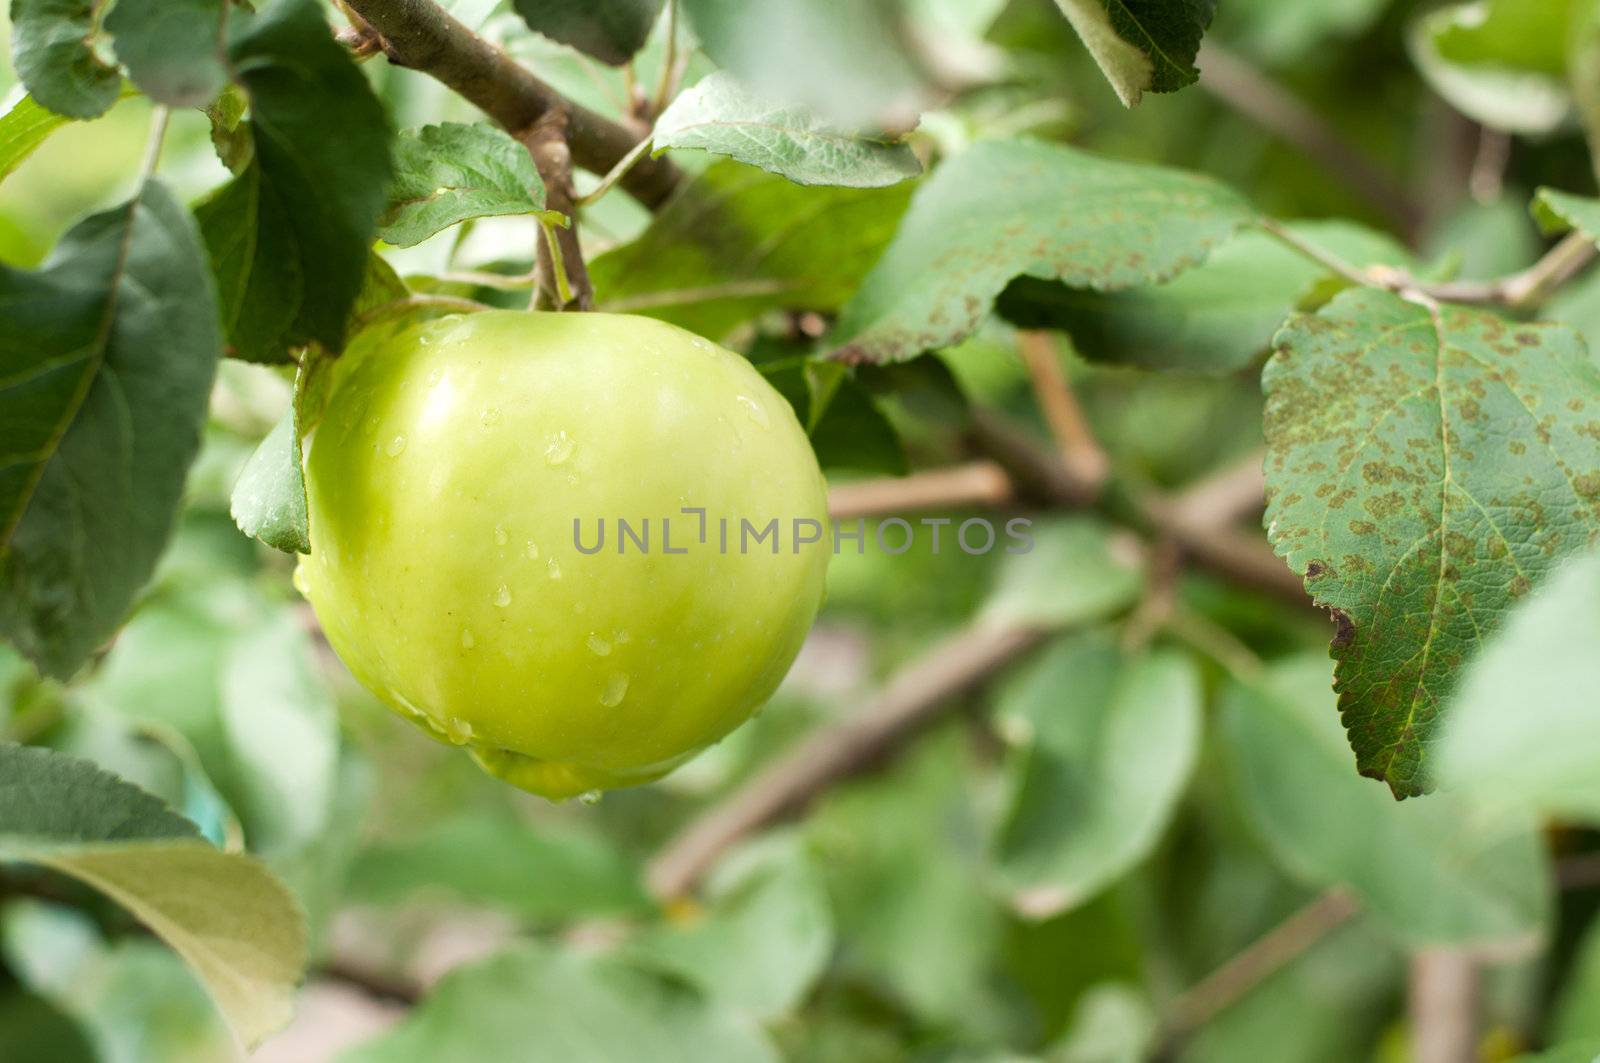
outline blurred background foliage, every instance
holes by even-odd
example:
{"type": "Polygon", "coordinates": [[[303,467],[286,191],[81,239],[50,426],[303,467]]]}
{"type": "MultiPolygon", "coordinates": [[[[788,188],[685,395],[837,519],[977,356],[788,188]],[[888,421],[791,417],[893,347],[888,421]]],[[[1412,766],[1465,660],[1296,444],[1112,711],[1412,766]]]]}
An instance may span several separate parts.
{"type": "MultiPolygon", "coordinates": [[[[290,884],[309,918],[314,962],[292,1026],[257,1052],[258,1060],[669,1059],[1126,1061],[1150,1058],[1305,1063],[1407,1059],[1407,956],[1440,945],[1472,947],[1486,962],[1484,1060],[1600,1036],[1600,846],[1581,809],[1544,822],[1454,793],[1401,804],[1354,772],[1328,687],[1327,622],[1313,613],[1198,571],[1178,574],[1173,589],[1186,635],[1129,648],[1147,576],[1101,561],[1071,570],[1089,598],[1075,631],[966,704],[879,773],[835,787],[799,822],[767,833],[722,863],[702,899],[660,908],[644,888],[643,866],[682,825],[813,729],[849,718],[886,678],[984,610],[1013,608],[1036,576],[955,551],[838,556],[823,617],[788,681],[763,715],[665,781],[590,805],[551,805],[503,786],[384,710],[332,659],[290,583],[291,560],[242,537],[228,517],[228,494],[241,465],[290,397],[282,372],[226,362],[178,534],[130,623],[93,669],[70,687],[42,681],[0,647],[0,736],[84,756],[166,799],[220,844],[244,842],[290,884]],[[1213,1005],[1199,986],[1291,916],[1316,931],[1278,965],[1213,1005]]],[[[1584,140],[1567,118],[1509,141],[1440,97],[1414,61],[1424,4],[1397,0],[1223,0],[1210,40],[1284,86],[1405,192],[1405,202],[1375,202],[1207,84],[1126,111],[1050,0],[914,0],[909,16],[968,85],[925,114],[913,143],[930,158],[984,138],[1026,134],[1216,175],[1280,218],[1355,220],[1417,260],[1466,277],[1495,277],[1531,264],[1545,245],[1524,207],[1535,185],[1594,191],[1584,140]]],[[[105,905],[17,896],[0,905],[0,1060],[216,1061],[241,1051],[183,964],[105,905]]],[[[1254,373],[1160,374],[1113,329],[1108,356],[1089,363],[1059,336],[1061,361],[1118,473],[1149,486],[1180,487],[1246,456],[1260,445],[1260,394],[1254,373]]],[[[127,196],[150,113],[136,96],[97,120],[65,127],[0,186],[0,261],[34,266],[73,220],[127,196]]],[[[917,379],[884,380],[879,400],[915,469],[959,457],[950,399],[1003,412],[1045,437],[1012,326],[996,319],[917,379]]],[[[740,248],[704,213],[676,221],[700,249],[649,231],[650,215],[614,193],[583,219],[601,302],[730,267],[740,248]]],[[[582,103],[617,114],[624,75],[534,34],[496,0],[456,0],[453,11],[582,103]]],[[[831,310],[870,264],[829,257],[829,219],[852,208],[838,190],[814,189],[751,208],[796,269],[838,282],[831,310]]],[[[488,218],[387,256],[412,278],[467,270],[526,271],[534,221],[488,218]]],[[[364,67],[401,128],[475,117],[471,107],[422,75],[373,60],[364,67]]],[[[761,355],[783,356],[785,337],[764,304],[733,301],[662,312],[761,355]]],[[[160,173],[191,202],[226,178],[199,113],[176,113],[160,173]]],[[[1112,532],[1086,522],[1050,533],[1052,559],[1104,558],[1112,532]]],[[[852,436],[825,458],[840,483],[900,462],[852,436]]],[[[1550,309],[1600,340],[1599,277],[1581,282],[1550,309]]],[[[904,188],[875,194],[850,224],[881,226],[886,242],[906,201],[904,188]]],[[[1248,285],[1224,274],[1184,299],[1220,315],[1248,285]]],[[[639,84],[654,85],[663,49],[659,29],[635,64],[639,84]]],[[[1472,62],[1472,42],[1450,38],[1432,62],[1472,62]]],[[[856,73],[892,81],[905,72],[855,65],[856,73]]],[[[18,92],[0,58],[0,96],[18,92]]]]}

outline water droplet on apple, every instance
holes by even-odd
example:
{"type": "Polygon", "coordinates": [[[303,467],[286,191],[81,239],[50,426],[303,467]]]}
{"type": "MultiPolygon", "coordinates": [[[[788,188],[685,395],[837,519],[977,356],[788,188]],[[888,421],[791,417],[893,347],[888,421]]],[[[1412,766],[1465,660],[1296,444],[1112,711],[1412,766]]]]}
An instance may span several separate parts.
{"type": "Polygon", "coordinates": [[[615,707],[621,703],[626,695],[630,680],[627,674],[619,672],[611,675],[608,679],[599,699],[600,703],[606,707],[615,707]]]}
{"type": "Polygon", "coordinates": [[[561,430],[549,437],[544,453],[547,464],[553,467],[561,465],[571,457],[575,446],[573,441],[565,430],[561,430]]]}
{"type": "Polygon", "coordinates": [[[744,408],[749,419],[764,430],[770,426],[770,420],[767,411],[755,400],[747,396],[739,395],[736,400],[744,408]]]}
{"type": "Polygon", "coordinates": [[[458,745],[466,745],[473,739],[474,733],[470,724],[463,720],[453,717],[445,720],[444,725],[445,734],[451,743],[458,745]]]}
{"type": "Polygon", "coordinates": [[[586,642],[589,649],[595,654],[602,657],[607,656],[612,652],[612,645],[596,633],[591,632],[587,637],[586,642]]]}
{"type": "Polygon", "coordinates": [[[529,559],[536,560],[539,556],[539,549],[536,543],[531,540],[527,542],[527,555],[529,559]]]}
{"type": "Polygon", "coordinates": [[[385,446],[385,453],[391,457],[396,457],[402,453],[407,445],[407,441],[403,435],[397,435],[385,446]]]}
{"type": "Polygon", "coordinates": [[[496,607],[503,608],[508,607],[512,601],[512,593],[508,585],[502,584],[497,590],[493,598],[493,603],[496,607]]]}
{"type": "Polygon", "coordinates": [[[476,644],[475,637],[470,629],[463,629],[461,635],[461,646],[465,649],[472,649],[476,644]]]}
{"type": "Polygon", "coordinates": [[[295,567],[292,577],[292,586],[303,596],[309,596],[310,591],[309,578],[305,561],[300,561],[295,567]]]}
{"type": "Polygon", "coordinates": [[[426,379],[427,384],[430,386],[437,385],[443,376],[443,369],[439,367],[435,367],[429,373],[426,379]]]}
{"type": "Polygon", "coordinates": [[[547,563],[547,567],[549,578],[553,580],[558,580],[562,578],[562,574],[560,566],[558,562],[555,558],[550,558],[547,563]]]}
{"type": "Polygon", "coordinates": [[[503,546],[508,543],[508,534],[502,525],[496,525],[494,532],[495,541],[497,545],[503,546]]]}
{"type": "Polygon", "coordinates": [[[587,806],[592,806],[597,805],[601,800],[604,794],[599,790],[591,790],[583,793],[578,796],[578,801],[587,806]]]}
{"type": "Polygon", "coordinates": [[[492,406],[487,406],[480,413],[480,423],[486,428],[492,428],[499,424],[501,419],[501,413],[499,409],[492,406]]]}

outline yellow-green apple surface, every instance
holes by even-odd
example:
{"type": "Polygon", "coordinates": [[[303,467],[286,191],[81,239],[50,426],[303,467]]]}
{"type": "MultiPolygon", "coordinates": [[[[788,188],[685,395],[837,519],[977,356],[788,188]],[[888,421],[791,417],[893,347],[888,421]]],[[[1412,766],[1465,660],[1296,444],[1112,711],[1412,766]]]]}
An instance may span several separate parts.
{"type": "Polygon", "coordinates": [[[357,342],[338,364],[331,397],[307,444],[306,467],[312,549],[297,576],[335,650],[362,684],[436,737],[465,747],[486,770],[524,789],[557,798],[657,779],[743,722],[767,700],[790,666],[820,604],[829,552],[825,485],[807,438],[788,404],[746,360],[685,331],[651,319],[606,314],[493,311],[442,319],[357,342]]]}

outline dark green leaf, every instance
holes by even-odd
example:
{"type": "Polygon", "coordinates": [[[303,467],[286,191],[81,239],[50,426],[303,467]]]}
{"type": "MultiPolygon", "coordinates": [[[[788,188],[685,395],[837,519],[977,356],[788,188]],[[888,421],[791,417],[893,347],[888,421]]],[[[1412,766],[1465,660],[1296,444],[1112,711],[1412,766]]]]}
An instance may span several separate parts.
{"type": "Polygon", "coordinates": [[[94,52],[93,43],[98,27],[98,4],[92,0],[12,0],[10,11],[13,57],[18,75],[38,103],[57,114],[80,119],[93,118],[105,112],[114,103],[120,90],[121,78],[116,68],[103,62],[94,52]]]}
{"type": "Polygon", "coordinates": [[[1215,12],[1218,0],[1056,0],[1125,105],[1139,104],[1143,91],[1172,92],[1195,82],[1200,72],[1193,66],[1202,38],[1215,12]]]}
{"type": "MultiPolygon", "coordinates": [[[[1026,277],[1013,281],[997,302],[997,312],[1024,328],[1061,328],[1071,333],[1074,349],[1090,360],[1155,368],[1228,373],[1249,364],[1268,349],[1275,330],[1294,308],[1330,275],[1267,234],[1246,230],[1216,249],[1204,263],[1163,284],[1119,292],[1099,292],[1026,277]]],[[[1401,266],[1410,264],[1410,255],[1390,237],[1344,222],[1324,222],[1289,225],[1298,236],[1359,266],[1377,263],[1401,266]]]]}
{"type": "Polygon", "coordinates": [[[760,99],[725,72],[716,72],[680,95],[657,120],[652,136],[655,150],[694,148],[733,158],[805,185],[828,185],[861,188],[891,185],[918,175],[922,167],[908,145],[839,130],[804,108],[760,99]]]}
{"type": "Polygon", "coordinates": [[[1298,317],[1283,328],[1265,372],[1269,539],[1338,625],[1333,641],[1340,709],[1361,773],[1386,781],[1400,797],[1427,789],[1426,750],[1458,680],[1458,669],[1506,614],[1561,558],[1585,550],[1600,531],[1600,431],[1587,404],[1600,401],[1600,372],[1578,336],[1563,326],[1511,323],[1482,311],[1448,306],[1435,311],[1382,291],[1346,291],[1316,315],[1298,317]]]}
{"type": "Polygon", "coordinates": [[[101,1058],[87,1032],[70,1016],[43,997],[32,993],[11,991],[0,996],[0,1044],[4,1044],[9,1058],[21,1063],[32,1060],[48,1060],[52,1063],[97,1063],[101,1058]]]}
{"type": "Polygon", "coordinates": [[[1018,626],[1074,627],[1119,613],[1136,603],[1145,586],[1145,563],[1139,543],[1127,533],[1114,530],[1095,518],[1070,517],[1032,522],[1017,532],[1027,538],[1002,537],[1006,555],[994,592],[984,609],[987,619],[1018,626]]]}
{"type": "Polygon", "coordinates": [[[453,971],[395,1030],[340,1057],[342,1063],[435,1063],[439,1060],[504,1059],[508,1046],[524,1046],[536,1057],[571,1063],[614,1063],[621,1060],[649,1060],[653,1063],[776,1063],[777,1056],[753,1023],[709,1006],[696,992],[617,960],[529,944],[487,961],[453,971]]]}
{"type": "Polygon", "coordinates": [[[117,0],[104,24],[114,37],[117,56],[127,67],[130,79],[155,101],[175,107],[202,107],[212,103],[227,82],[223,35],[226,0],[117,0]]]}
{"type": "Polygon", "coordinates": [[[0,744],[0,834],[63,842],[89,842],[200,837],[196,826],[151,794],[99,768],[93,762],[38,747],[0,744]]]}
{"type": "Polygon", "coordinates": [[[361,284],[390,174],[388,121],[382,107],[344,49],[333,40],[319,6],[310,0],[276,0],[254,15],[238,11],[230,18],[229,65],[250,98],[254,159],[244,171],[197,209],[217,277],[224,322],[233,355],[252,361],[286,361],[289,349],[314,341],[333,351],[342,347],[349,312],[361,284]]]}
{"type": "Polygon", "coordinates": [[[67,677],[111,634],[148,578],[167,539],[188,468],[197,450],[220,345],[212,287],[191,217],[153,180],[133,202],[84,221],[68,233],[39,273],[0,268],[0,300],[7,326],[0,335],[0,620],[0,631],[50,675],[67,677]]]}
{"type": "Polygon", "coordinates": [[[446,123],[401,133],[394,145],[394,178],[389,190],[389,204],[380,220],[380,234],[389,244],[410,247],[450,226],[472,218],[533,213],[544,209],[545,193],[529,152],[509,135],[487,124],[446,123]]]}
{"type": "Polygon", "coordinates": [[[1164,168],[1105,159],[1064,147],[1030,141],[981,141],[936,170],[920,187],[893,243],[845,307],[834,340],[835,356],[847,361],[897,361],[956,343],[974,331],[1008,282],[1020,275],[1059,280],[1075,287],[1109,291],[1167,280],[1197,263],[1253,216],[1239,195],[1205,177],[1164,168]]]}
{"type": "Polygon", "coordinates": [[[293,553],[310,553],[309,528],[298,417],[295,404],[291,404],[247,462],[234,488],[231,501],[231,513],[241,531],[277,549],[293,553]]]}
{"type": "Polygon", "coordinates": [[[589,267],[601,309],[655,316],[716,340],[765,310],[777,307],[826,312],[837,308],[850,294],[889,240],[909,195],[909,186],[872,190],[805,188],[733,162],[717,162],[685,186],[636,241],[596,257],[589,267]]]}
{"type": "Polygon", "coordinates": [[[533,30],[614,66],[623,64],[642,48],[662,8],[664,0],[514,0],[513,7],[533,30]]]}

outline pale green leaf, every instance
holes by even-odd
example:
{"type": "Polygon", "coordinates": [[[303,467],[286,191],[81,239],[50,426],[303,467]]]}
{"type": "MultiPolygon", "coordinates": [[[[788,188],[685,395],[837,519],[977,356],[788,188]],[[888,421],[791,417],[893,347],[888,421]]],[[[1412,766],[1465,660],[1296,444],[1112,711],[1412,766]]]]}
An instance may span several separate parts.
{"type": "Polygon", "coordinates": [[[1061,146],[1029,141],[986,141],[975,145],[941,166],[920,185],[895,240],[844,309],[834,337],[834,356],[847,361],[897,361],[958,342],[974,331],[1008,282],[1021,275],[1061,281],[1075,287],[1109,291],[1167,280],[1196,264],[1253,217],[1249,207],[1237,194],[1206,177],[1165,168],[1106,159],[1061,146]]]}
{"type": "Polygon", "coordinates": [[[1001,537],[1007,554],[994,591],[984,610],[985,619],[1022,626],[1071,627],[1110,616],[1136,603],[1145,584],[1144,559],[1138,542],[1129,535],[1115,531],[1093,517],[1068,517],[1017,525],[1016,532],[1026,540],[1013,540],[1008,533],[1001,537]]]}
{"type": "Polygon", "coordinates": [[[1533,199],[1532,209],[1535,218],[1547,233],[1559,232],[1574,228],[1592,241],[1600,241],[1600,199],[1572,194],[1549,188],[1540,188],[1533,199]]]}
{"type": "Polygon", "coordinates": [[[310,553],[309,528],[297,410],[292,402],[246,463],[233,490],[230,509],[234,520],[242,532],[274,548],[288,552],[310,553]]]}
{"type": "Polygon", "coordinates": [[[894,228],[909,199],[910,185],[881,189],[806,188],[730,161],[717,161],[683,187],[635,241],[595,257],[589,267],[600,309],[658,317],[715,340],[766,310],[778,307],[825,312],[835,310],[847,299],[894,234],[894,228]]]}
{"type": "Polygon", "coordinates": [[[1057,4],[1081,38],[1123,103],[1130,107],[1139,104],[1143,91],[1171,92],[1193,83],[1199,75],[1194,65],[1202,37],[1215,12],[1217,0],[1145,0],[1136,4],[1123,0],[1056,0],[1057,4]]]}
{"type": "Polygon", "coordinates": [[[342,1063],[437,1063],[444,1060],[491,1060],[518,1053],[569,1063],[615,1063],[622,1060],[649,1060],[653,1063],[775,1063],[778,1057],[753,1022],[709,1005],[697,992],[621,961],[529,944],[448,975],[398,1028],[339,1057],[342,1063]]]}
{"type": "MultiPolygon", "coordinates": [[[[1298,304],[1331,278],[1331,274],[1263,232],[1246,230],[1217,248],[1203,263],[1166,283],[1118,292],[1099,292],[1026,277],[1014,281],[999,298],[996,312],[1024,328],[1060,328],[1071,334],[1074,349],[1088,359],[1160,369],[1231,373],[1264,355],[1278,326],[1298,304]]],[[[1401,267],[1414,264],[1404,248],[1386,235],[1346,222],[1301,222],[1287,226],[1297,236],[1358,266],[1380,263],[1401,267]]]]}
{"type": "Polygon", "coordinates": [[[1466,669],[1438,748],[1438,779],[1445,789],[1480,795],[1483,799],[1566,817],[1600,821],[1600,735],[1595,728],[1594,693],[1600,689],[1600,661],[1594,650],[1600,643],[1600,559],[1592,555],[1568,564],[1511,612],[1504,625],[1466,669]]]}
{"type": "Polygon", "coordinates": [[[66,678],[114,631],[150,574],[170,532],[189,464],[196,454],[221,344],[210,276],[191,216],[154,180],[130,203],[92,217],[70,230],[39,273],[0,267],[0,303],[7,326],[0,334],[0,630],[47,674],[66,678]]]}
{"type": "Polygon", "coordinates": [[[241,1040],[252,1047],[287,1024],[292,1015],[294,992],[306,965],[305,929],[299,910],[285,887],[255,858],[222,852],[199,840],[135,841],[68,844],[0,836],[0,858],[38,864],[79,880],[118,903],[181,956],[201,980],[241,1040]]]}
{"type": "Polygon", "coordinates": [[[100,59],[92,47],[97,28],[97,4],[91,0],[12,0],[10,7],[11,43],[16,72],[37,103],[57,114],[79,119],[95,118],[111,107],[120,92],[121,77],[116,68],[100,59]]]}
{"type": "Polygon", "coordinates": [[[1407,38],[1412,59],[1430,86],[1463,114],[1493,128],[1520,134],[1546,134],[1557,128],[1571,112],[1572,98],[1563,76],[1568,0],[1471,0],[1427,12],[1413,23],[1407,38]]]}
{"type": "Polygon", "coordinates": [[[659,118],[652,133],[654,149],[685,148],[701,149],[759,167],[800,184],[864,188],[891,185],[918,175],[922,167],[908,145],[838,129],[803,107],[775,103],[756,96],[727,73],[716,72],[680,95],[659,118]]]}
{"type": "MultiPolygon", "coordinates": [[[[0,119],[0,180],[6,178],[43,144],[50,135],[70,121],[67,117],[51,112],[42,106],[31,96],[21,96],[0,119]]],[[[123,82],[120,99],[125,99],[138,94],[131,83],[123,82]]]]}
{"type": "Polygon", "coordinates": [[[1600,531],[1600,435],[1589,404],[1600,400],[1600,372],[1578,336],[1563,326],[1512,323],[1484,311],[1450,306],[1435,310],[1384,292],[1361,288],[1343,293],[1317,314],[1293,318],[1280,333],[1265,372],[1269,540],[1337,622],[1333,641],[1340,709],[1361,773],[1384,781],[1402,797],[1428,788],[1427,752],[1467,657],[1499,626],[1507,609],[1541,580],[1561,558],[1585,550],[1600,531]]]}
{"type": "Polygon", "coordinates": [[[1349,772],[1325,661],[1306,657],[1273,667],[1260,685],[1234,687],[1226,698],[1223,726],[1241,807],[1284,867],[1312,887],[1347,887],[1365,909],[1409,945],[1488,943],[1531,947],[1547,927],[1550,914],[1549,881],[1536,821],[1486,816],[1481,808],[1444,793],[1419,801],[1400,802],[1349,772]]]}
{"type": "Polygon", "coordinates": [[[394,144],[394,175],[389,190],[389,204],[379,221],[381,237],[390,244],[407,248],[450,226],[472,218],[535,213],[544,210],[545,191],[528,150],[507,134],[487,124],[443,123],[401,133],[394,144]]]}
{"type": "Polygon", "coordinates": [[[203,107],[213,102],[228,81],[223,38],[224,11],[229,0],[118,0],[105,21],[105,29],[114,36],[117,57],[127,68],[130,79],[155,101],[175,107],[203,107]]]}
{"type": "Polygon", "coordinates": [[[1015,748],[1008,767],[1010,798],[998,840],[999,871],[1013,904],[1030,918],[1044,918],[1084,903],[1147,857],[1164,831],[1196,761],[1200,741],[1201,691],[1198,673],[1184,657],[1166,653],[1129,657],[1104,638],[1063,640],[1030,663],[1005,691],[997,707],[999,732],[1015,748]]]}
{"type": "Polygon", "coordinates": [[[802,846],[792,837],[769,838],[735,854],[719,867],[709,884],[708,909],[682,925],[651,931],[627,947],[628,956],[674,973],[703,988],[712,999],[765,1020],[786,1014],[797,1007],[825,969],[834,945],[832,919],[822,878],[802,846]]]}

